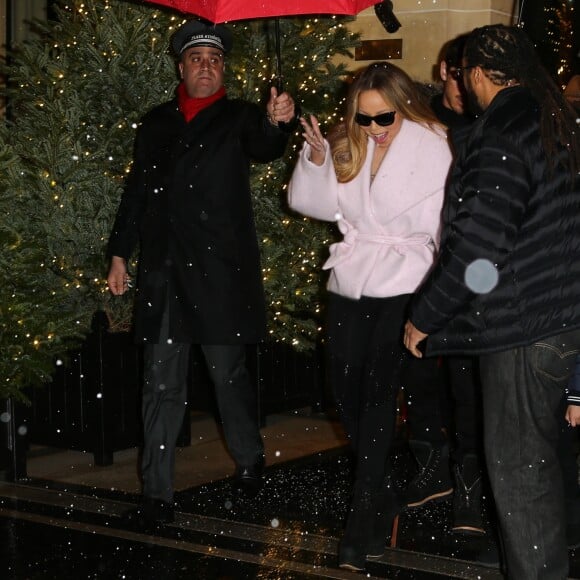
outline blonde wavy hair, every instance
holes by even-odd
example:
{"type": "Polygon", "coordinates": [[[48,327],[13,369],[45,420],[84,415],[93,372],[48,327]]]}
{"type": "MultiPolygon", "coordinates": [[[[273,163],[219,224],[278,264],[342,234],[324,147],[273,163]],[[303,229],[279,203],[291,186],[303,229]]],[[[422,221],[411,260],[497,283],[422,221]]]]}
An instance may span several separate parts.
{"type": "Polygon", "coordinates": [[[332,129],[328,136],[337,179],[342,183],[349,182],[357,176],[363,166],[367,152],[367,135],[355,121],[355,116],[358,111],[359,96],[364,91],[375,90],[394,107],[396,113],[404,119],[419,123],[433,131],[443,128],[432,111],[425,97],[418,89],[414,82],[403,70],[387,62],[378,62],[369,66],[356,76],[349,90],[347,101],[347,111],[344,121],[332,129]]]}

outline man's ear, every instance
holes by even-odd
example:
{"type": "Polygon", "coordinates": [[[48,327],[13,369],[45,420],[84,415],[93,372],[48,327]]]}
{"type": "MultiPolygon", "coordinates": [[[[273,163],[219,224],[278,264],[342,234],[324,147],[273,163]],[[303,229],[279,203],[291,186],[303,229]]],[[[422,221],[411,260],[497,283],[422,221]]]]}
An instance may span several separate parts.
{"type": "Polygon", "coordinates": [[[183,80],[183,63],[181,62],[178,63],[178,68],[180,75],[181,80],[183,80]]]}
{"type": "Polygon", "coordinates": [[[440,77],[443,82],[447,81],[448,74],[447,73],[447,64],[445,61],[441,61],[440,66],[440,77]]]}

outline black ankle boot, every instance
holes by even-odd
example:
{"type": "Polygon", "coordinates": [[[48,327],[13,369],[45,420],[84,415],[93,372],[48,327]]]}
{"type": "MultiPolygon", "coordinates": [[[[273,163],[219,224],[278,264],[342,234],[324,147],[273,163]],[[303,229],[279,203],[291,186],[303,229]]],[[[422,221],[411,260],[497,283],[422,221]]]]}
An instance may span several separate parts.
{"type": "Polygon", "coordinates": [[[360,571],[364,570],[366,560],[369,547],[374,530],[373,523],[375,520],[375,505],[376,495],[369,490],[364,490],[360,491],[355,491],[347,520],[345,531],[342,539],[339,545],[339,567],[356,571],[360,571]]]}
{"type": "Polygon", "coordinates": [[[418,472],[408,486],[406,492],[406,502],[408,507],[417,507],[434,500],[441,499],[452,494],[453,486],[450,474],[449,461],[449,449],[447,443],[438,447],[424,441],[413,440],[409,443],[418,466],[418,472]]]}
{"type": "Polygon", "coordinates": [[[452,530],[457,533],[470,534],[484,534],[485,530],[483,525],[482,508],[482,477],[478,457],[474,454],[466,454],[461,463],[454,466],[455,488],[453,503],[453,525],[452,530]]]}
{"type": "Polygon", "coordinates": [[[396,530],[398,522],[398,517],[403,506],[400,499],[394,491],[390,480],[387,480],[378,495],[375,504],[375,520],[372,534],[367,551],[367,558],[372,559],[380,558],[384,553],[387,544],[394,539],[396,542],[396,530]]]}

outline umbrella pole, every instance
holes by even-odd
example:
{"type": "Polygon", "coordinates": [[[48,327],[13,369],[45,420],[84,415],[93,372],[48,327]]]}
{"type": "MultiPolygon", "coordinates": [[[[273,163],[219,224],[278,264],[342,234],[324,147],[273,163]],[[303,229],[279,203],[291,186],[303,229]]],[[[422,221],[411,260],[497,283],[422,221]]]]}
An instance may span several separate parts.
{"type": "Polygon", "coordinates": [[[276,64],[277,87],[279,95],[283,92],[284,88],[282,73],[281,55],[280,38],[280,26],[279,19],[277,16],[275,19],[275,42],[276,64]]]}
{"type": "Polygon", "coordinates": [[[517,21],[517,26],[522,26],[522,19],[525,2],[525,0],[520,0],[519,9],[519,13],[517,21]]]}

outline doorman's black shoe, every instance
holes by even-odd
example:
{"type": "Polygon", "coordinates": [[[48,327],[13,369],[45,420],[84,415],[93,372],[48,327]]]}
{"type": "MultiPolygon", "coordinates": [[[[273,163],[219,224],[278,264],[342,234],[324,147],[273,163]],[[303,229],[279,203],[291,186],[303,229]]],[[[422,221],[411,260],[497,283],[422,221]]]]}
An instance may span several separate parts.
{"type": "Polygon", "coordinates": [[[127,521],[145,527],[149,527],[161,524],[171,523],[175,520],[174,508],[173,504],[160,499],[144,497],[140,505],[128,510],[123,514],[123,518],[127,521]]]}
{"type": "Polygon", "coordinates": [[[237,492],[251,498],[255,497],[261,489],[263,484],[264,459],[262,458],[252,466],[237,466],[234,478],[234,487],[237,492]]]}

